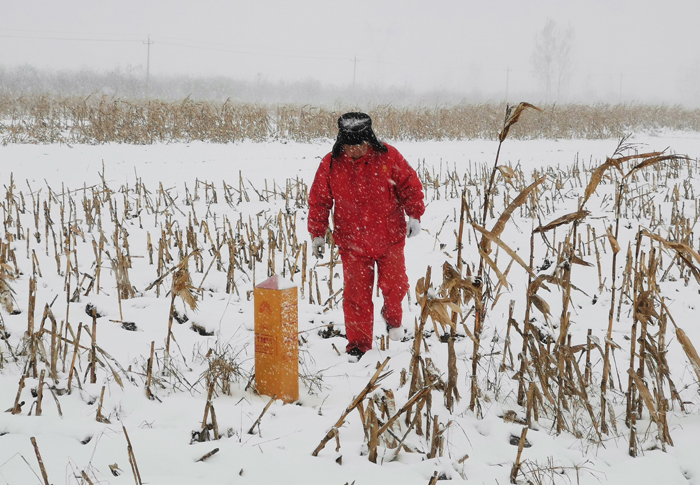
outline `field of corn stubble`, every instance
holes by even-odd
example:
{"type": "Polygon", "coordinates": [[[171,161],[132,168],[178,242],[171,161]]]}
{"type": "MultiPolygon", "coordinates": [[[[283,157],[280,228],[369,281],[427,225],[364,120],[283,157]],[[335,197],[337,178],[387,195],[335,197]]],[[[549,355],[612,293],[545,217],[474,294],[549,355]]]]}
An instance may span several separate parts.
{"type": "MultiPolygon", "coordinates": [[[[0,419],[0,476],[8,483],[83,483],[174,483],[166,471],[222,484],[237,456],[236,479],[264,483],[251,463],[274,469],[269,441],[299,462],[305,473],[321,473],[349,483],[383,483],[398,472],[404,483],[436,483],[441,479],[507,483],[600,483],[617,476],[615,483],[646,483],[629,460],[628,476],[613,467],[625,454],[640,463],[668,464],[662,472],[672,484],[679,476],[698,484],[700,470],[692,458],[700,399],[700,332],[695,327],[695,300],[700,288],[700,256],[694,227],[699,217],[697,158],[638,147],[622,137],[604,160],[574,161],[562,168],[542,167],[527,174],[520,165],[499,160],[500,149],[519,128],[521,137],[542,137],[532,120],[544,114],[524,103],[488,120],[479,130],[493,134],[497,159],[459,165],[422,160],[417,167],[428,205],[418,246],[406,245],[410,269],[421,273],[408,295],[405,320],[411,339],[391,343],[378,327],[374,349],[355,365],[345,363],[342,317],[342,265],[332,240],[325,261],[311,259],[305,222],[310,178],[299,177],[253,184],[242,169],[234,181],[207,174],[176,187],[143,183],[112,185],[102,172],[97,184],[54,187],[3,174],[3,236],[0,242],[0,404],[8,409],[0,419]],[[275,273],[299,285],[300,406],[284,406],[256,393],[251,304],[253,286],[275,273]]],[[[5,142],[142,143],[188,138],[227,142],[235,124],[256,131],[233,107],[220,107],[232,124],[219,126],[221,139],[214,139],[216,120],[199,139],[187,119],[171,119],[167,106],[139,107],[105,99],[91,108],[49,101],[43,118],[15,116],[2,132],[5,142]],[[58,139],[43,139],[37,133],[53,133],[58,139]],[[122,132],[143,124],[142,133],[122,132]],[[109,110],[121,113],[116,124],[109,110]]],[[[335,113],[277,108],[275,122],[263,117],[259,139],[282,135],[301,141],[332,134],[335,113]]],[[[473,135],[406,135],[403,114],[388,108],[374,119],[389,139],[459,137],[473,135]]],[[[202,105],[190,104],[203,117],[202,105]]]]}
{"type": "MultiPolygon", "coordinates": [[[[275,139],[303,142],[335,137],[336,121],[340,114],[353,108],[348,106],[334,108],[291,105],[263,105],[185,100],[173,102],[155,100],[139,101],[96,95],[85,98],[64,98],[49,95],[18,97],[0,93],[0,141],[4,143],[65,143],[96,144],[109,142],[139,144],[198,140],[220,143],[248,140],[259,141],[275,139]]],[[[666,129],[685,131],[700,131],[700,110],[680,107],[635,104],[555,105],[541,106],[542,111],[522,121],[514,127],[510,136],[519,139],[563,138],[600,139],[621,137],[628,133],[666,129]]],[[[368,110],[386,138],[392,140],[429,140],[494,139],[503,123],[504,103],[465,104],[450,106],[432,106],[399,108],[388,105],[374,106],[368,110]]]]}

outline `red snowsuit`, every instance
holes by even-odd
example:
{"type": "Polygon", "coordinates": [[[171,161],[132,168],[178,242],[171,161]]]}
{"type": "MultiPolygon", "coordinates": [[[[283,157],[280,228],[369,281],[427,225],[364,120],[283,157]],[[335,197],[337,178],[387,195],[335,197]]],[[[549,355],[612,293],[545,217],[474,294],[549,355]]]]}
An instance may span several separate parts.
{"type": "Polygon", "coordinates": [[[334,239],[342,259],[345,284],[343,306],[348,343],[347,350],[357,348],[364,353],[372,348],[374,310],[372,300],[375,262],[378,269],[378,285],[384,297],[383,316],[390,327],[400,327],[402,319],[401,303],[409,288],[403,252],[406,234],[405,214],[419,220],[425,210],[422,185],[415,171],[394,147],[387,145],[388,152],[382,153],[371,148],[365,157],[354,160],[343,153],[332,161],[330,153],[321,162],[309,194],[309,210],[308,229],[312,238],[324,237],[329,223],[329,214],[333,207],[334,239]]]}

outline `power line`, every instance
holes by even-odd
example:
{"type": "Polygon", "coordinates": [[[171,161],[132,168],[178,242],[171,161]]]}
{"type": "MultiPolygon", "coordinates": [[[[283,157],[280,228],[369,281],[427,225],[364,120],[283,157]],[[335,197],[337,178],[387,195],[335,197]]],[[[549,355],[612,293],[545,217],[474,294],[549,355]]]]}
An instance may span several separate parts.
{"type": "MultiPolygon", "coordinates": [[[[209,47],[202,45],[195,45],[196,41],[182,40],[182,42],[177,42],[159,41],[158,44],[175,47],[181,47],[191,49],[218,52],[223,52],[262,57],[271,57],[295,59],[345,61],[347,57],[314,55],[294,54],[279,52],[266,52],[218,47],[209,47]]],[[[67,37],[45,36],[11,35],[4,35],[0,34],[0,38],[77,41],[102,42],[111,42],[146,43],[141,40],[129,39],[110,39],[91,37],[67,37]]],[[[443,65],[414,62],[390,61],[376,58],[362,57],[363,61],[379,64],[409,67],[423,67],[464,71],[470,70],[471,68],[452,65],[443,65]]],[[[355,79],[356,65],[359,60],[355,54],[353,61],[354,62],[353,71],[353,77],[355,79]]],[[[500,70],[500,68],[491,68],[494,70],[500,70]]],[[[148,42],[153,43],[149,38],[148,42]]]]}
{"type": "MultiPolygon", "coordinates": [[[[160,36],[161,42],[170,40],[173,45],[182,45],[194,48],[207,49],[232,49],[233,52],[241,52],[241,46],[234,44],[212,41],[205,41],[166,36],[160,36]]],[[[281,49],[276,46],[273,48],[262,49],[258,48],[248,49],[243,49],[243,53],[264,54],[264,50],[273,51],[279,54],[296,55],[295,53],[281,49]]],[[[344,59],[344,57],[338,57],[337,55],[326,52],[308,52],[304,55],[314,58],[325,59],[344,59]]]]}
{"type": "Polygon", "coordinates": [[[22,36],[4,35],[0,34],[0,38],[32,39],[41,40],[54,40],[77,41],[104,42],[141,42],[140,40],[124,39],[106,39],[94,38],[72,37],[58,37],[36,36],[22,36]]]}
{"type": "MultiPolygon", "coordinates": [[[[253,50],[240,49],[230,44],[214,43],[226,47],[209,47],[198,41],[165,36],[164,39],[173,39],[181,42],[158,41],[162,45],[208,51],[223,52],[254,56],[299,59],[339,61],[345,61],[347,57],[328,55],[295,54],[278,50],[273,52],[264,52],[253,50]]],[[[99,33],[84,33],[85,37],[75,36],[75,33],[56,31],[17,29],[0,29],[0,32],[26,32],[64,34],[73,36],[23,35],[16,35],[0,34],[0,38],[47,40],[57,41],[119,43],[143,43],[143,39],[115,38],[94,37],[99,33]]],[[[430,68],[457,71],[472,71],[473,67],[450,64],[434,64],[422,62],[400,61],[389,60],[367,57],[362,57],[362,61],[378,64],[408,67],[430,68]]],[[[665,79],[667,76],[650,75],[646,69],[641,67],[626,67],[625,72],[643,73],[646,79],[665,79]]],[[[532,69],[520,69],[509,67],[509,73],[523,72],[534,73],[532,69]]],[[[479,70],[502,71],[504,67],[487,67],[481,66],[479,70]]],[[[593,63],[586,65],[590,68],[605,68],[603,65],[593,63]]],[[[118,36],[123,34],[101,34],[118,36]]]]}
{"type": "MultiPolygon", "coordinates": [[[[54,34],[60,34],[72,36],[78,35],[83,36],[124,36],[124,34],[113,34],[102,32],[78,32],[80,33],[52,30],[47,30],[25,29],[6,29],[0,28],[0,32],[29,32],[33,33],[54,34]]],[[[128,35],[133,36],[133,33],[128,35]]]]}
{"type": "Polygon", "coordinates": [[[259,52],[251,51],[239,50],[211,47],[205,47],[185,44],[170,42],[161,42],[158,44],[189,48],[193,49],[224,52],[258,56],[294,58],[303,59],[326,60],[345,60],[345,57],[327,57],[304,55],[259,52]]]}

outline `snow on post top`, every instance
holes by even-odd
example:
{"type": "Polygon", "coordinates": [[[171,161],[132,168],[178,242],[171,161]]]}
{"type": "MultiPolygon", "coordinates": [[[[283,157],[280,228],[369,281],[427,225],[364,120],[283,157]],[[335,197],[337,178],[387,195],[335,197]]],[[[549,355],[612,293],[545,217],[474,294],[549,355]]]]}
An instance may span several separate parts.
{"type": "Polygon", "coordinates": [[[284,290],[297,287],[292,281],[287,280],[283,278],[278,275],[274,275],[263,282],[257,285],[257,288],[266,289],[280,290],[284,290]]]}

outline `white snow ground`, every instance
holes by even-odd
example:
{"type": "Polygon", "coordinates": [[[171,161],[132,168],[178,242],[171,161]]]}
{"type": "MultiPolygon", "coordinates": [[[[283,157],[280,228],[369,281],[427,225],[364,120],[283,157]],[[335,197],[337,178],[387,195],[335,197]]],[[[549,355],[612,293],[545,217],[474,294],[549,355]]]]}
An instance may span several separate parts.
{"type": "MultiPolygon", "coordinates": [[[[412,342],[392,343],[388,351],[372,350],[357,364],[346,363],[343,337],[324,339],[317,334],[322,325],[333,322],[342,330],[342,311],[335,309],[325,312],[300,297],[299,319],[301,371],[321,386],[300,385],[300,400],[295,404],[273,403],[253,435],[246,433],[270,399],[246,389],[247,379],[231,384],[231,395],[217,395],[213,402],[222,440],[191,444],[191,432],[200,429],[207,393],[201,381],[207,350],[228,348],[245,374],[253,371],[253,302],[245,297],[253,282],[239,271],[236,277],[238,294],[225,294],[225,271],[211,270],[197,312],[187,311],[191,320],[215,333],[206,337],[192,331],[189,324],[174,324],[173,360],[191,387],[172,376],[161,377],[164,386],[155,386],[156,401],[146,399],[143,373],[152,340],[162,361],[171,298],[142,290],[156,278],[156,267],[148,264],[145,232],[150,231],[155,246],[160,229],[146,210],[141,217],[125,221],[134,263],[129,275],[138,297],[122,301],[123,320],[136,323],[138,330],[131,333],[112,321],[120,318],[113,276],[107,263],[102,274],[101,291],[70,304],[69,320],[74,329],[91,321],[83,309],[91,301],[105,314],[98,320],[97,343],[121,365],[133,380],[119,387],[111,373],[100,368],[97,382],[59,396],[62,418],[51,395],[45,389],[42,416],[28,415],[38,379],[28,379],[20,399],[26,402],[20,415],[0,411],[0,484],[43,483],[30,437],[35,437],[51,483],[83,483],[79,477],[83,470],[93,483],[134,483],[123,427],[127,429],[143,484],[243,483],[426,484],[436,471],[456,483],[506,483],[518,448],[510,444],[511,436],[519,436],[522,426],[500,418],[506,410],[524,411],[515,403],[513,372],[499,373],[500,354],[483,359],[479,381],[484,393],[481,419],[468,410],[472,342],[464,338],[457,342],[460,399],[452,415],[444,408],[442,393],[434,391],[432,413],[442,425],[448,424],[443,456],[427,460],[424,453],[401,453],[391,462],[392,450],[380,448],[379,464],[369,463],[358,411],[352,411],[339,433],[340,451],[332,440],[316,458],[310,454],[375,371],[377,363],[388,357],[392,373],[381,385],[394,391],[398,407],[407,400],[408,386],[400,387],[400,373],[410,362],[412,342]],[[106,386],[102,414],[112,422],[108,424],[94,420],[102,386],[106,386]],[[220,451],[204,462],[195,461],[216,447],[220,451]],[[118,477],[109,472],[113,463],[122,471],[118,477]]],[[[161,182],[186,215],[185,184],[192,194],[197,179],[216,184],[219,203],[206,205],[202,188],[195,208],[201,220],[207,214],[220,225],[224,214],[232,221],[273,217],[286,206],[282,198],[260,201],[253,191],[298,178],[310,186],[317,165],[331,143],[245,143],[226,145],[196,143],[147,146],[113,145],[90,146],[14,145],[1,147],[3,195],[14,177],[15,195],[22,191],[28,211],[21,216],[23,228],[33,228],[30,188],[46,201],[50,189],[56,194],[72,190],[78,219],[83,219],[83,188],[101,184],[100,172],[113,192],[141,180],[154,197],[161,182]],[[237,188],[240,172],[252,201],[229,206],[223,199],[222,181],[237,188]]],[[[623,397],[616,392],[618,427],[600,445],[565,432],[557,436],[546,418],[526,436],[532,445],[522,452],[528,466],[553,464],[555,473],[541,483],[700,484],[700,400],[696,378],[677,340],[668,332],[670,371],[686,405],[685,414],[674,404],[668,417],[674,445],[661,452],[647,414],[639,423],[641,457],[628,457],[623,397]]],[[[459,198],[445,198],[429,188],[422,235],[407,242],[406,252],[411,288],[403,322],[412,334],[416,310],[413,286],[431,264],[434,282],[439,282],[443,262],[455,263],[455,231],[458,224],[459,198]]],[[[530,184],[532,170],[566,171],[569,166],[596,167],[616,150],[617,140],[505,141],[500,164],[519,165],[530,184]]],[[[398,142],[394,144],[412,164],[438,173],[494,163],[496,141],[398,142]]],[[[601,257],[606,289],[599,293],[597,269],[576,266],[571,280],[586,293],[573,293],[572,326],[573,344],[584,343],[588,327],[603,342],[610,300],[610,249],[601,257]]],[[[510,300],[515,300],[515,320],[522,321],[527,275],[515,264],[508,278],[512,285],[489,313],[482,341],[482,354],[501,351],[510,300]]],[[[57,274],[53,248],[31,238],[30,249],[35,249],[43,276],[37,280],[36,326],[47,303],[60,323],[66,316],[64,277],[57,274]]],[[[662,282],[662,292],[675,320],[700,349],[700,330],[697,325],[698,284],[691,279],[687,287],[682,280],[662,282]]],[[[22,274],[13,285],[21,315],[1,314],[13,351],[19,350],[27,325],[28,283],[32,268],[24,240],[12,242],[22,274]]],[[[700,153],[700,133],[660,133],[635,137],[641,151],[670,149],[697,158],[700,153]]],[[[25,359],[14,362],[5,342],[0,342],[4,363],[0,372],[0,410],[12,408],[25,359]]],[[[555,208],[543,223],[574,210],[584,188],[573,184],[559,191],[544,191],[541,201],[555,208]]],[[[599,236],[613,220],[610,201],[614,185],[601,184],[588,206],[599,236]]],[[[527,261],[532,220],[519,217],[517,210],[502,238],[527,261]]],[[[626,383],[630,307],[623,306],[622,321],[615,326],[613,340],[624,348],[616,356],[615,383],[626,383]]],[[[93,274],[92,232],[78,244],[79,271],[93,274]]],[[[434,335],[428,337],[429,355],[440,370],[447,372],[447,347],[434,335]]],[[[624,250],[645,221],[628,216],[619,239],[624,250]]],[[[469,264],[478,264],[474,233],[469,232],[464,258],[469,264]]],[[[298,210],[297,236],[307,239],[304,208],[298,210]]],[[[407,441],[425,452],[431,445],[412,433],[407,441]]],[[[658,187],[658,205],[680,179],[658,187]]],[[[686,200],[685,217],[696,218],[696,200],[686,200]]],[[[266,264],[258,263],[256,282],[266,279],[266,264]]],[[[81,382],[86,372],[87,354],[82,354],[79,364],[81,382]]],[[[552,316],[558,317],[557,291],[551,296],[552,316]]],[[[59,373],[57,389],[67,387],[67,373],[59,373]]],[[[697,169],[694,161],[690,185],[698,190],[697,169]]],[[[60,225],[57,201],[53,201],[52,220],[60,225]]],[[[183,231],[188,218],[172,210],[183,231]]],[[[502,208],[504,182],[500,180],[497,206],[502,208]]],[[[521,340],[514,335],[512,348],[516,359],[521,340]]],[[[195,287],[204,278],[190,267],[195,287]]],[[[542,264],[545,250],[538,250],[534,262],[542,264]]],[[[209,249],[203,233],[197,234],[200,246],[209,249]]],[[[327,279],[328,268],[317,268],[322,279],[327,279]]],[[[508,264],[504,255],[499,263],[502,272],[508,264]]],[[[618,257],[618,279],[625,257],[618,257]]],[[[375,336],[383,335],[382,325],[376,325],[375,336]]],[[[43,234],[44,213],[42,208],[39,226],[43,234]]],[[[205,250],[205,268],[212,259],[205,250]]],[[[469,188],[478,201],[476,187],[469,188]]],[[[80,342],[90,344],[84,333],[80,342]]]]}

